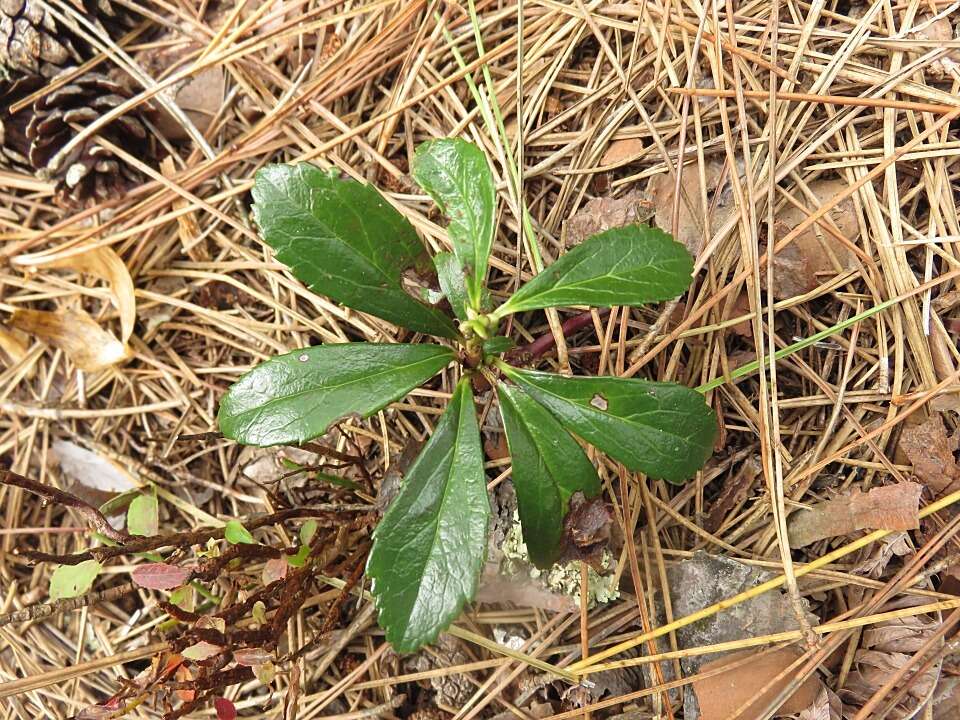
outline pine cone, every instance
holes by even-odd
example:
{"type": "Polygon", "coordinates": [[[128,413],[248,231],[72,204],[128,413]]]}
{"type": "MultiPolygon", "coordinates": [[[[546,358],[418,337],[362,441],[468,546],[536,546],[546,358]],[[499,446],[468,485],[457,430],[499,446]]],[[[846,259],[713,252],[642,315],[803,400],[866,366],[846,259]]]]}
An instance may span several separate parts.
{"type": "MultiPolygon", "coordinates": [[[[33,74],[52,77],[68,64],[80,63],[94,55],[88,43],[64,23],[57,20],[36,0],[0,0],[0,77],[6,75],[14,79],[20,76],[33,74]]],[[[97,25],[101,31],[112,37],[117,35],[120,29],[131,24],[131,17],[125,9],[115,5],[109,0],[68,0],[83,17],[97,25]]]]}
{"type": "Polygon", "coordinates": [[[143,118],[151,113],[150,108],[135,110],[114,120],[75,146],[70,145],[79,133],[72,126],[87,127],[134,95],[126,86],[101,73],[88,72],[39,98],[34,104],[26,132],[30,145],[28,157],[30,164],[41,178],[54,181],[60,200],[68,204],[81,204],[103,200],[121,194],[140,181],[141,175],[126,162],[117,158],[100,142],[102,138],[135,157],[145,159],[154,157],[143,118]]]}
{"type": "Polygon", "coordinates": [[[11,112],[10,108],[31,94],[44,84],[44,79],[37,75],[28,75],[13,81],[0,80],[0,168],[8,167],[29,174],[34,174],[29,159],[30,143],[26,135],[26,128],[32,113],[30,104],[15,113],[11,112]]]}

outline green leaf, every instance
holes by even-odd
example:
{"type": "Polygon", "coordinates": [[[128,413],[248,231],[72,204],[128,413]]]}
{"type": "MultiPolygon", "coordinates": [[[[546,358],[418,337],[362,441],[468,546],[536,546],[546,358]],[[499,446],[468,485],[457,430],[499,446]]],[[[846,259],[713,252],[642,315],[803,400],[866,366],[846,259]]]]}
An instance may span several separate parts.
{"type": "Polygon", "coordinates": [[[237,520],[233,519],[228,521],[225,526],[225,539],[230,543],[235,545],[240,544],[257,544],[250,532],[237,520]]]}
{"type": "Polygon", "coordinates": [[[595,469],[580,446],[563,428],[550,412],[517,386],[500,383],[497,388],[500,401],[500,407],[512,460],[512,472],[524,542],[534,564],[542,568],[551,566],[560,557],[563,520],[569,508],[569,499],[578,490],[590,498],[600,493],[601,485],[595,469]]]}
{"type": "Polygon", "coordinates": [[[454,256],[449,253],[438,253],[433,259],[441,289],[451,306],[457,318],[463,321],[469,319],[466,310],[468,302],[464,276],[463,272],[454,256]]]}
{"type": "Polygon", "coordinates": [[[613,229],[593,236],[568,252],[518,290],[495,314],[500,317],[517,312],[559,306],[582,305],[601,307],[621,305],[632,306],[674,298],[682,294],[690,284],[694,262],[684,246],[659,229],[640,225],[632,225],[613,229]]]}
{"type": "Polygon", "coordinates": [[[373,534],[374,542],[367,566],[379,615],[379,622],[396,652],[410,652],[433,641],[460,613],[476,592],[478,577],[485,558],[490,511],[479,431],[469,378],[460,381],[434,433],[408,471],[400,490],[373,534]]]}
{"type": "Polygon", "coordinates": [[[131,535],[152,536],[157,534],[159,529],[159,520],[158,501],[156,496],[153,492],[146,494],[140,494],[130,503],[127,513],[127,528],[131,535]]]}
{"type": "Polygon", "coordinates": [[[711,454],[717,431],[716,415],[698,392],[681,385],[628,378],[598,377],[564,377],[548,373],[522,370],[500,365],[507,375],[555,415],[562,425],[631,469],[678,484],[693,476],[711,454]]]}
{"type": "Polygon", "coordinates": [[[496,201],[495,188],[491,171],[485,155],[481,149],[472,143],[456,138],[447,138],[425,142],[417,148],[412,167],[413,178],[433,199],[450,220],[447,230],[458,262],[466,275],[466,285],[472,309],[479,310],[489,257],[493,241],[496,201]]]}
{"type": "Polygon", "coordinates": [[[402,288],[402,272],[425,258],[424,247],[409,222],[387,202],[374,187],[351,180],[341,180],[312,165],[302,163],[297,165],[270,165],[257,172],[253,192],[253,214],[266,243],[275,249],[279,260],[288,266],[295,275],[312,289],[348,306],[420,332],[454,338],[457,334],[451,319],[438,309],[421,303],[402,288]]]}
{"type": "Polygon", "coordinates": [[[335,422],[354,414],[366,417],[405,395],[445,367],[455,356],[451,349],[435,345],[345,343],[310,347],[272,358],[253,369],[232,386],[221,402],[218,415],[220,430],[227,437],[248,445],[298,444],[323,434],[335,422]]]}
{"type": "Polygon", "coordinates": [[[320,471],[317,471],[312,477],[313,479],[320,480],[345,489],[354,490],[360,490],[361,486],[355,482],[348,479],[320,471]]]}
{"type": "Polygon", "coordinates": [[[308,519],[301,527],[299,533],[299,537],[302,545],[309,545],[317,529],[318,524],[316,520],[312,519],[308,519]]]}
{"type": "Polygon", "coordinates": [[[285,559],[288,565],[295,567],[303,567],[310,555],[310,547],[307,545],[302,545],[294,555],[286,555],[285,559]]]}
{"type": "Polygon", "coordinates": [[[141,496],[137,490],[129,490],[118,495],[108,500],[99,507],[99,511],[104,515],[108,517],[126,509],[135,498],[141,496]]]}
{"type": "Polygon", "coordinates": [[[101,564],[95,560],[88,560],[74,565],[61,565],[55,569],[50,579],[49,594],[51,600],[76,597],[86,593],[91,589],[93,582],[102,570],[101,564]]]}
{"type": "Polygon", "coordinates": [[[516,343],[510,338],[503,336],[495,336],[485,340],[482,347],[485,355],[498,355],[515,347],[516,343]]]}

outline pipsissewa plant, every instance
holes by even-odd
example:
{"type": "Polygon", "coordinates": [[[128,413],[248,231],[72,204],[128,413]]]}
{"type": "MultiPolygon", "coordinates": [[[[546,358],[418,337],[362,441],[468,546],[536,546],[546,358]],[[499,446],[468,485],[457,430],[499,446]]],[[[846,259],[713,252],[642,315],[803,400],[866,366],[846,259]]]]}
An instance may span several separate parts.
{"type": "Polygon", "coordinates": [[[495,309],[490,307],[484,282],[495,231],[495,187],[482,150],[460,139],[442,139],[421,144],[414,158],[413,177],[449,218],[448,233],[453,251],[432,258],[440,286],[459,322],[454,322],[422,292],[423,301],[404,285],[404,272],[424,264],[426,250],[412,227],[373,187],[306,165],[270,165],[256,175],[253,213],[265,241],[302,282],[338,302],[408,328],[446,340],[448,344],[330,344],[302,349],[267,360],[240,379],[223,398],[218,417],[223,434],[241,443],[260,446],[298,444],[324,434],[335,421],[357,414],[366,417],[398,400],[452,363],[461,365],[461,378],[436,429],[406,474],[402,488],[377,527],[367,567],[385,635],[398,651],[411,651],[434,640],[474,596],[486,549],[490,510],[479,429],[470,382],[471,375],[481,371],[495,384],[511,455],[521,523],[531,558],[540,567],[552,564],[559,557],[563,522],[571,495],[579,491],[590,497],[601,492],[596,470],[571,432],[631,469],[678,484],[695,474],[710,454],[716,430],[715,415],[696,391],[674,384],[610,377],[567,377],[510,366],[497,356],[510,346],[495,330],[508,314],[561,306],[635,306],[676,297],[684,292],[691,280],[692,260],[686,249],[661,230],[637,225],[605,231],[569,251],[495,309]]]}

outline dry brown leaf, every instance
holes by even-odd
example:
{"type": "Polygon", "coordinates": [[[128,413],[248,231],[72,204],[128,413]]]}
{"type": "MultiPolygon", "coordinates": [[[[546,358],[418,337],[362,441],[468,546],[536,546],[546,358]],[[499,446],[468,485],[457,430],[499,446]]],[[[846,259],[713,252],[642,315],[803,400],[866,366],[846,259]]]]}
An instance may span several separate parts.
{"type": "MultiPolygon", "coordinates": [[[[693,688],[698,700],[702,720],[727,720],[742,706],[750,703],[749,707],[738,716],[741,720],[754,720],[760,717],[761,710],[792,681],[793,677],[788,673],[761,695],[760,690],[771,682],[797,660],[800,654],[796,649],[787,647],[759,655],[753,649],[730,654],[701,666],[701,673],[722,668],[744,658],[753,659],[712,676],[693,681],[693,688]]],[[[814,675],[807,678],[783,703],[775,715],[796,714],[816,704],[822,684],[814,675]]]]}
{"type": "Polygon", "coordinates": [[[956,720],[960,715],[960,678],[952,677],[953,678],[942,679],[937,688],[937,692],[932,702],[933,706],[933,720],[956,720]]]}
{"type": "Polygon", "coordinates": [[[567,245],[575,245],[596,234],[612,228],[645,221],[651,216],[653,206],[648,195],[637,190],[622,197],[599,197],[589,201],[576,213],[565,221],[566,241],[567,245]]]}
{"type": "Polygon", "coordinates": [[[58,439],[53,441],[51,449],[63,472],[71,481],[87,488],[107,493],[121,493],[136,489],[139,485],[125,468],[107,458],[70,441],[58,439]]]}
{"type": "Polygon", "coordinates": [[[913,465],[914,474],[937,495],[953,492],[960,483],[960,469],[953,454],[958,448],[960,441],[960,432],[949,438],[940,414],[933,413],[922,424],[906,426],[901,433],[898,446],[913,465]]]}
{"type": "Polygon", "coordinates": [[[843,706],[842,701],[834,692],[824,685],[822,685],[819,694],[815,703],[800,713],[797,720],[842,720],[843,706]]]}
{"type": "Polygon", "coordinates": [[[29,339],[21,332],[7,329],[2,325],[0,325],[0,348],[6,355],[13,365],[17,364],[25,358],[29,349],[29,339]]]}
{"type": "Polygon", "coordinates": [[[610,144],[601,159],[600,165],[604,167],[614,165],[618,166],[631,161],[641,154],[644,149],[644,142],[638,138],[624,138],[626,139],[616,140],[610,144]]]}
{"type": "MultiPolygon", "coordinates": [[[[736,211],[733,200],[728,172],[722,188],[717,188],[722,175],[723,163],[709,160],[704,166],[704,179],[705,185],[701,185],[699,168],[694,164],[684,167],[682,175],[682,194],[679,201],[678,229],[674,237],[685,246],[695,258],[708,241],[710,235],[722,226],[736,211]],[[709,230],[705,222],[702,207],[701,191],[704,186],[707,194],[707,207],[713,209],[709,222],[709,230]],[[714,197],[719,190],[720,196],[714,197]]],[[[667,232],[671,232],[675,185],[675,179],[669,174],[661,174],[651,180],[649,190],[656,208],[655,224],[667,232]]]]}
{"type": "MultiPolygon", "coordinates": [[[[914,22],[914,26],[920,28],[910,34],[916,39],[929,41],[928,45],[921,50],[925,52],[931,49],[939,49],[955,39],[953,27],[949,16],[937,17],[927,13],[919,15],[914,22]]],[[[932,77],[940,79],[960,69],[960,50],[954,49],[926,66],[932,77]]]]}
{"type": "MultiPolygon", "coordinates": [[[[775,280],[774,295],[778,298],[788,298],[813,290],[831,275],[855,268],[855,257],[849,248],[824,230],[819,223],[815,223],[796,238],[785,248],[776,253],[773,270],[775,280]]],[[[860,234],[853,200],[850,196],[830,209],[824,219],[832,222],[840,234],[853,243],[860,234]]],[[[777,213],[774,229],[775,240],[779,240],[808,218],[808,213],[789,203],[777,213]]],[[[815,197],[814,209],[827,203],[834,196],[849,186],[844,180],[819,180],[810,183],[808,187],[815,197]]],[[[805,199],[804,205],[810,206],[811,201],[805,199]]]]}
{"type": "Polygon", "coordinates": [[[919,502],[923,487],[919,483],[902,482],[898,484],[871,489],[867,494],[857,489],[829,501],[816,504],[810,508],[797,511],[788,519],[788,533],[791,548],[799,548],[821,539],[846,535],[858,530],[869,529],[905,530],[919,528],[919,502]]]}
{"type": "Polygon", "coordinates": [[[34,336],[62,350],[80,370],[87,372],[99,371],[126,360],[133,355],[129,347],[120,342],[109,332],[103,329],[83,310],[68,309],[61,311],[16,310],[8,323],[15,328],[34,336]]]}
{"type": "Polygon", "coordinates": [[[27,269],[35,271],[44,268],[55,268],[72,270],[92,275],[104,281],[109,285],[114,304],[119,312],[121,324],[121,340],[125,345],[132,334],[136,317],[136,306],[134,285],[126,265],[117,253],[110,247],[99,247],[78,254],[66,255],[22,255],[13,259],[13,263],[27,269]]]}
{"type": "MultiPolygon", "coordinates": [[[[206,133],[210,127],[214,117],[221,110],[226,90],[226,76],[222,66],[214,66],[200,72],[191,78],[175,92],[175,102],[184,112],[200,133],[206,133]]],[[[177,141],[189,139],[189,135],[181,123],[168,113],[165,109],[160,109],[156,123],[158,128],[166,138],[177,141]]]]}

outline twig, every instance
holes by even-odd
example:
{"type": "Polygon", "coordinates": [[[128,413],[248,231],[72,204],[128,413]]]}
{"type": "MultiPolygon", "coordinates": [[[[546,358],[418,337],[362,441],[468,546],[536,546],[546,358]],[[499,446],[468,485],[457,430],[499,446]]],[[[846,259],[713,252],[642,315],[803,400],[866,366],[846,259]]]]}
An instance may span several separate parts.
{"type": "Polygon", "coordinates": [[[34,481],[8,470],[2,470],[0,474],[0,484],[18,487],[41,497],[46,501],[74,509],[101,534],[110,539],[122,543],[128,541],[131,536],[124,531],[114,529],[101,512],[76,496],[57,488],[34,481]]]}

